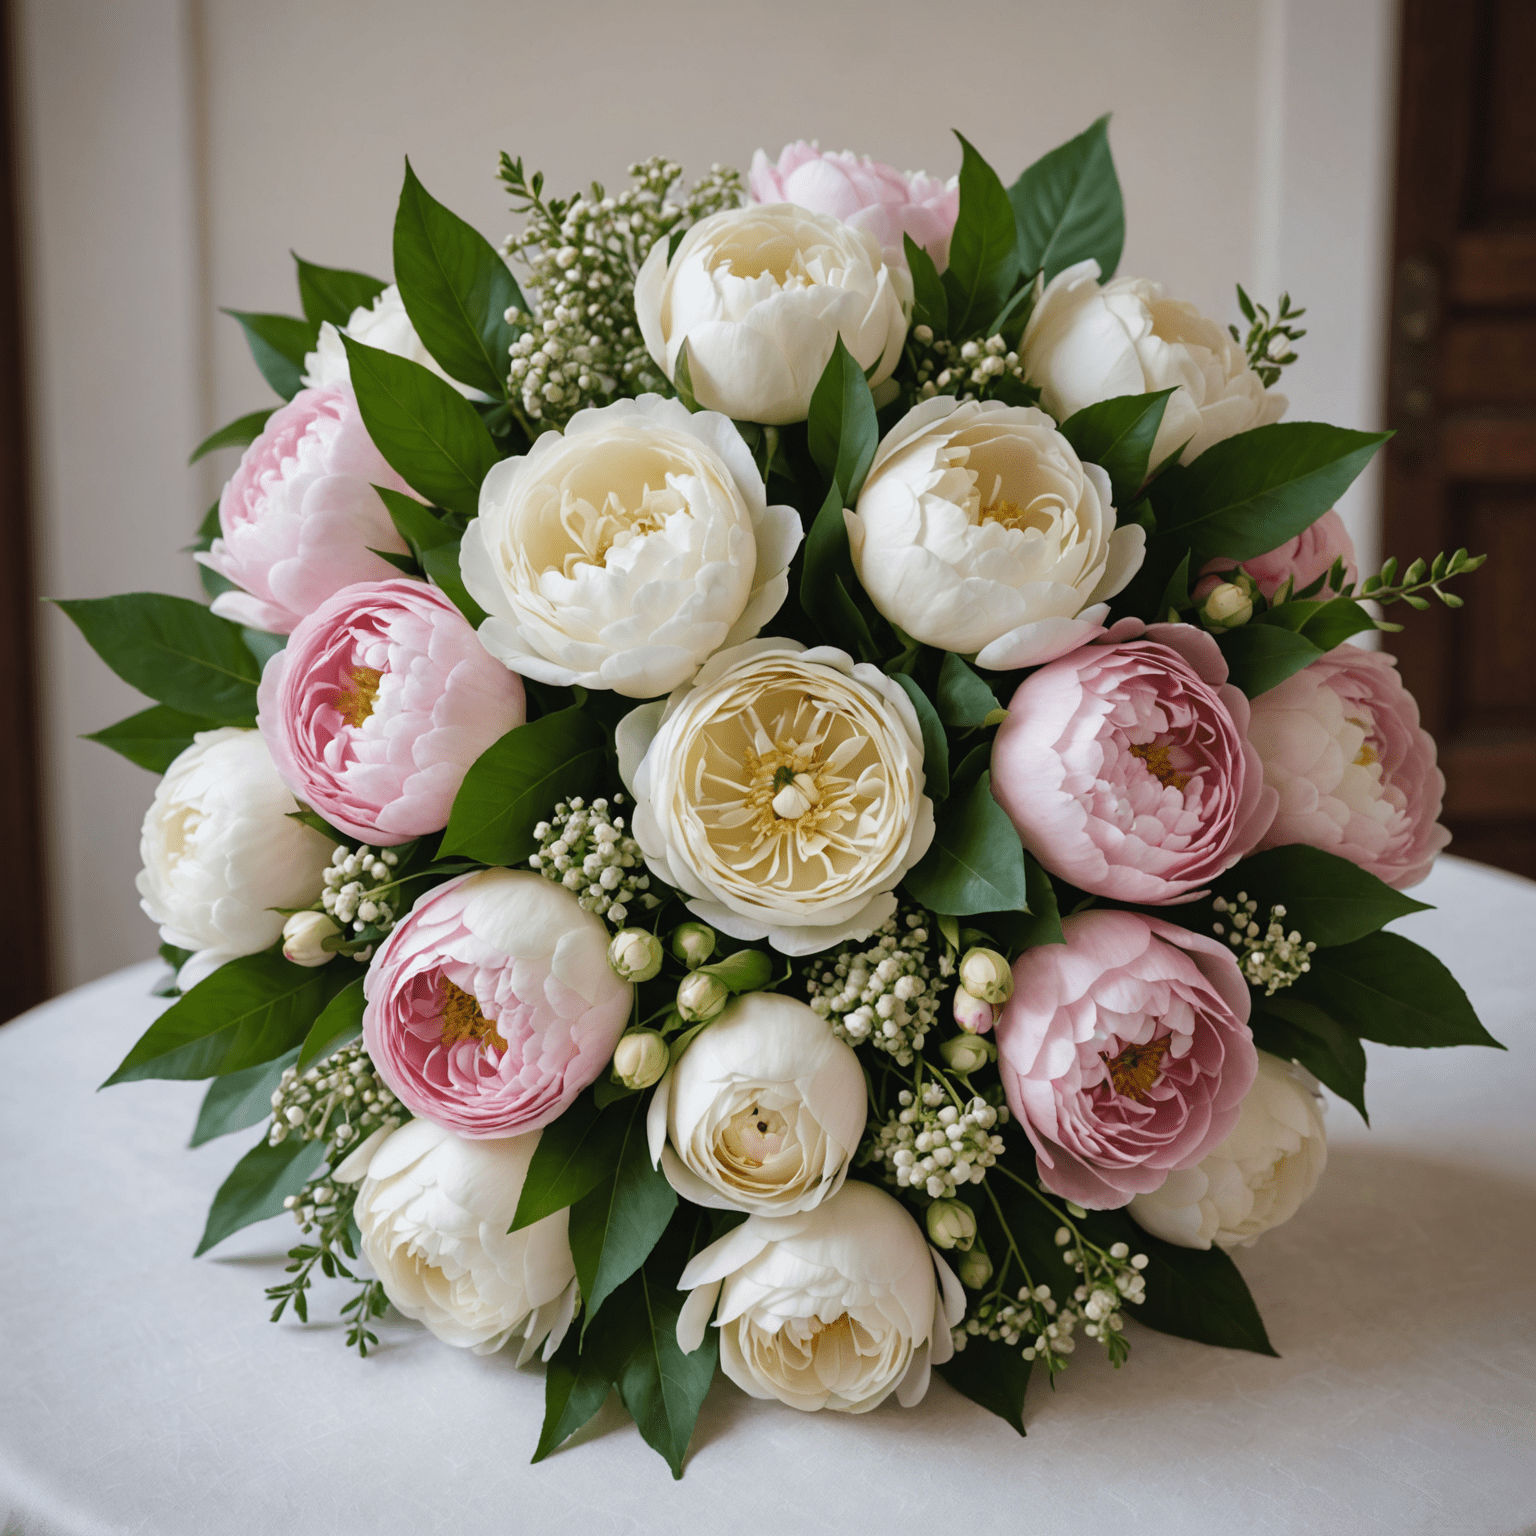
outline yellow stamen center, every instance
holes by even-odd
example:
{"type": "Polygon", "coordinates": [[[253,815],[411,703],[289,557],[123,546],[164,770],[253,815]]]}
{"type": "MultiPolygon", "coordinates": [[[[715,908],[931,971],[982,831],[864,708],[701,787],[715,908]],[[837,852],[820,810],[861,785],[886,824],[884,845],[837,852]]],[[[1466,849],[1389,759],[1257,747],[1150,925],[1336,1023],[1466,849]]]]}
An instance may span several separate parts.
{"type": "Polygon", "coordinates": [[[1349,723],[1358,727],[1367,737],[1353,761],[1356,766],[1369,767],[1380,761],[1378,755],[1368,737],[1369,727],[1366,721],[1353,717],[1347,717],[1349,723]]]}
{"type": "Polygon", "coordinates": [[[1165,1036],[1144,1043],[1127,1045],[1112,1060],[1106,1052],[1099,1053],[1107,1065],[1112,1083],[1117,1094],[1144,1103],[1161,1072],[1161,1063],[1171,1044],[1171,1036],[1165,1036]]]}
{"type": "Polygon", "coordinates": [[[497,1030],[495,1022],[486,1018],[476,997],[445,978],[442,982],[444,1005],[442,1016],[443,1029],[441,1042],[445,1047],[468,1039],[476,1040],[483,1046],[492,1046],[501,1052],[506,1050],[506,1042],[497,1030]]]}
{"type": "Polygon", "coordinates": [[[1153,742],[1130,745],[1129,750],[1132,755],[1142,760],[1149,772],[1165,786],[1182,792],[1192,775],[1177,771],[1171,763],[1169,744],[1153,742]]]}
{"type": "Polygon", "coordinates": [[[350,672],[351,686],[338,694],[335,707],[345,723],[355,728],[360,728],[375,710],[378,690],[383,674],[381,670],[363,666],[353,667],[350,672]]]}

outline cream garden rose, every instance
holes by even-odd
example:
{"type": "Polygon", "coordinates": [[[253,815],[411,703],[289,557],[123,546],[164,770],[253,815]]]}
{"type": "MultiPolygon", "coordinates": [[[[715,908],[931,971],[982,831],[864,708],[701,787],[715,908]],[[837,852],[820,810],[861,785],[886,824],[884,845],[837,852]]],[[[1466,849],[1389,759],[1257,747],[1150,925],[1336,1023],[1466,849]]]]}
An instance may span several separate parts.
{"type": "Polygon", "coordinates": [[[1138,524],[1117,528],[1109,477],[1099,466],[1084,464],[1048,415],[1038,409],[936,396],[912,409],[881,442],[854,511],[845,513],[852,556],[859,579],[881,614],[920,642],[976,658],[981,667],[1007,671],[1052,660],[1099,632],[1111,597],[1122,589],[1142,563],[1146,534],[1138,524]]]}
{"type": "Polygon", "coordinates": [[[526,454],[497,463],[481,486],[479,512],[461,542],[461,568],[466,587],[489,615],[477,632],[487,649],[519,674],[547,683],[609,689],[634,697],[653,697],[686,682],[711,653],[751,638],[777,612],[788,592],[786,568],[802,537],[800,518],[791,506],[769,505],[753,458],[730,419],[712,412],[691,413],[678,401],[647,395],[574,415],[563,433],[544,433],[526,454]]]}
{"type": "Polygon", "coordinates": [[[904,270],[887,268],[874,234],[789,203],[727,209],[690,227],[669,259],[668,240],[658,241],[642,265],[635,284],[635,311],[645,346],[670,380],[675,378],[678,357],[685,341],[693,390],[699,404],[735,419],[776,425],[805,420],[813,392],[839,337],[876,386],[895,370],[906,334],[910,279],[904,270]]]}
{"type": "Polygon", "coordinates": [[[924,785],[921,732],[907,695],[880,670],[827,646],[808,650],[795,641],[763,638],[712,657],[690,685],[625,717],[617,732],[621,774],[636,799],[632,830],[654,874],[683,892],[693,914],[737,939],[766,939],[784,955],[810,954],[879,927],[896,909],[895,887],[933,841],[934,816],[924,785]]]}

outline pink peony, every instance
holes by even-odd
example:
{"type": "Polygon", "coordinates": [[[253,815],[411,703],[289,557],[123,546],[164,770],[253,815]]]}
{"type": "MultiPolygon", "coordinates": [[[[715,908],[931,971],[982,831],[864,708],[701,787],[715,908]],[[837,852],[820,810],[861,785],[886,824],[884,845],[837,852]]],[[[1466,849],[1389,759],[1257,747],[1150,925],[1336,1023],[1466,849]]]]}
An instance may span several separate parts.
{"type": "Polygon", "coordinates": [[[406,484],[383,459],[366,432],[350,385],[342,383],[318,390],[304,390],[273,413],[260,436],[246,450],[218,503],[221,535],[198,560],[244,590],[221,593],[211,605],[222,616],[259,629],[284,634],[338,590],[358,582],[389,578],[396,570],[371,549],[408,553],[373,485],[408,493],[406,484]]]}
{"type": "Polygon", "coordinates": [[[1159,1187],[1171,1171],[1193,1167],[1232,1131],[1257,1072],[1257,1055],[1248,1026],[1250,992],[1230,951],[1215,940],[1136,913],[1099,910],[1064,920],[1065,944],[1030,947],[1013,965],[1015,987],[996,1028],[1000,1071],[1010,1109],[1022,1122],[1036,1150],[1041,1183],[1084,1207],[1115,1208],[1159,1187]]]}
{"type": "MultiPolygon", "coordinates": [[[[1339,557],[1344,560],[1346,584],[1359,580],[1354,543],[1337,511],[1329,510],[1297,536],[1269,552],[1242,562],[1241,566],[1254,580],[1266,601],[1273,599],[1288,577],[1293,578],[1293,591],[1300,591],[1327,573],[1339,557]]],[[[1201,577],[1222,576],[1235,568],[1231,559],[1218,558],[1206,563],[1201,577]]],[[[1317,596],[1332,595],[1332,588],[1325,587],[1317,596]]]]}
{"type": "Polygon", "coordinates": [[[608,929],[561,886],[532,873],[492,868],[450,881],[425,895],[387,938],[365,975],[363,1035],[367,1051],[390,1088],[415,1114],[463,1137],[513,1137],[551,1123],[607,1066],[630,1013],[633,991],[607,964],[608,929]]]}
{"type": "Polygon", "coordinates": [[[888,165],[847,152],[823,153],[815,144],[802,141],[786,146],[775,164],[759,149],[754,156],[748,182],[752,201],[764,204],[791,203],[868,231],[880,242],[887,265],[906,270],[903,235],[907,234],[932,257],[940,271],[947,267],[950,237],[958,215],[959,193],[956,180],[945,183],[921,173],[903,173],[888,165]]]}
{"type": "Polygon", "coordinates": [[[472,627],[447,597],[420,581],[398,577],[345,587],[297,624],[286,647],[267,662],[258,695],[258,724],[285,785],[335,826],[361,841],[389,845],[445,828],[453,801],[468,768],[487,747],[526,718],[523,682],[485,651],[472,627]]]}
{"type": "Polygon", "coordinates": [[[1304,843],[1347,858],[1401,890],[1420,882],[1451,835],[1438,821],[1445,788],[1432,737],[1420,727],[1417,704],[1401,683],[1393,657],[1344,643],[1253,701],[1248,734],[1262,761],[1265,782],[1279,794],[1279,811],[1259,847],[1304,843]]]}
{"type": "Polygon", "coordinates": [[[1213,637],[1191,626],[1122,619],[1104,636],[1037,670],[1017,688],[993,747],[991,788],[1027,846],[1047,870],[1087,891],[1124,901],[1156,904],[1186,899],[1252,849],[1273,818],[1277,795],[1264,785],[1258,755],[1246,739],[1250,704],[1238,689],[1226,683],[1227,666],[1213,637]]]}

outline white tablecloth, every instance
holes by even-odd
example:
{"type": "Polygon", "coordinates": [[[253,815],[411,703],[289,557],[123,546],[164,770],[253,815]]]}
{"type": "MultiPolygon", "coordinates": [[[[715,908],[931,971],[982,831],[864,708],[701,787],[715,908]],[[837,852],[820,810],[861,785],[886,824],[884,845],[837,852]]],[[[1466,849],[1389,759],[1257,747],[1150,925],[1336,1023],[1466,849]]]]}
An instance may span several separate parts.
{"type": "MultiPolygon", "coordinates": [[[[1536,919],[1536,884],[1446,859],[1417,894],[1440,907],[1396,926],[1447,960],[1508,1052],[1369,1050],[1370,1132],[1343,1103],[1330,1105],[1331,1162],[1318,1193],[1297,1218],[1239,1256],[1281,1360],[1210,1349],[1134,1328],[1131,1362],[1118,1374],[1086,1343],[1054,1392],[1032,1383],[1026,1440],[937,1381],[916,1410],[888,1404],[869,1416],[807,1415],[749,1400],[721,1379],[706,1402],[681,1484],[640,1440],[614,1401],[565,1450],[530,1468],[542,1412],[542,1371],[452,1350],[398,1319],[380,1327],[384,1347],[364,1362],[348,1355],[336,1324],[270,1326],[263,1298],[296,1234],[284,1218],[249,1230],[197,1263],[189,1258],[213,1192],[256,1131],[185,1151],[203,1085],[155,1082],[94,1091],[162,1004],[146,996],[158,967],[138,966],[57,1000],[0,1031],[0,1530],[43,1536],[107,1533],[527,1533],[986,1530],[1033,1533],[1306,1533],[1310,1536],[1522,1536],[1536,1529],[1536,919]]],[[[312,1314],[326,1319],[344,1294],[318,1296],[312,1314]]]]}

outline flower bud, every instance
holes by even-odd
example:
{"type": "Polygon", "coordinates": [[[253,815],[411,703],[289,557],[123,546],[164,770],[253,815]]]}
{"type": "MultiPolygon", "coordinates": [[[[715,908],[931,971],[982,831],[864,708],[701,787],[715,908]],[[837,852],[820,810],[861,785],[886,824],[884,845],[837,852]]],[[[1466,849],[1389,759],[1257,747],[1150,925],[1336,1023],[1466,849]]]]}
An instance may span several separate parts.
{"type": "Polygon", "coordinates": [[[960,1029],[970,1034],[984,1034],[990,1032],[996,1020],[996,1010],[993,1005],[975,996],[962,987],[956,990],[953,1007],[955,1021],[960,1029]]]}
{"type": "Polygon", "coordinates": [[[1246,624],[1252,616],[1254,599],[1258,593],[1257,583],[1246,571],[1238,568],[1221,576],[1208,576],[1199,583],[1193,594],[1201,621],[1207,629],[1220,633],[1246,624]]]}
{"type": "Polygon", "coordinates": [[[671,953],[682,963],[692,969],[702,965],[708,961],[716,948],[717,934],[708,924],[687,921],[674,930],[670,939],[671,953]]]}
{"type": "Polygon", "coordinates": [[[959,1249],[963,1254],[972,1248],[977,1232],[977,1225],[974,1213],[966,1202],[950,1199],[941,1199],[933,1202],[928,1208],[926,1214],[927,1231],[931,1242],[941,1250],[959,1249]]]}
{"type": "Polygon", "coordinates": [[[988,1256],[978,1244],[963,1254],[956,1267],[959,1278],[964,1286],[977,1291],[987,1284],[993,1274],[993,1265],[988,1256]]]}
{"type": "Polygon", "coordinates": [[[669,1052],[665,1041],[657,1032],[647,1029],[629,1031],[618,1041],[613,1058],[613,1077],[625,1087],[636,1090],[648,1088],[658,1081],[666,1070],[669,1062],[669,1052]]]}
{"type": "Polygon", "coordinates": [[[323,941],[342,932],[340,928],[326,913],[310,910],[293,913],[282,926],[283,956],[293,963],[306,967],[317,967],[325,964],[335,957],[335,951],[323,949],[323,941]]]}
{"type": "Polygon", "coordinates": [[[622,930],[613,937],[607,952],[608,963],[614,972],[627,982],[638,983],[648,981],[659,973],[664,956],[661,943],[653,934],[643,929],[630,928],[622,930]]]}
{"type": "Polygon", "coordinates": [[[974,1033],[963,1033],[942,1043],[938,1048],[950,1069],[962,1075],[968,1075],[980,1070],[997,1058],[996,1046],[974,1033]]]}
{"type": "Polygon", "coordinates": [[[732,994],[726,983],[717,977],[696,969],[683,979],[677,994],[677,1010],[688,1024],[707,1022],[714,1018],[724,1009],[732,994]]]}
{"type": "Polygon", "coordinates": [[[959,981],[962,988],[974,997],[994,1005],[1001,1005],[1011,997],[1013,989],[1013,974],[1004,956],[991,949],[973,947],[962,957],[959,967],[959,981]]]}

